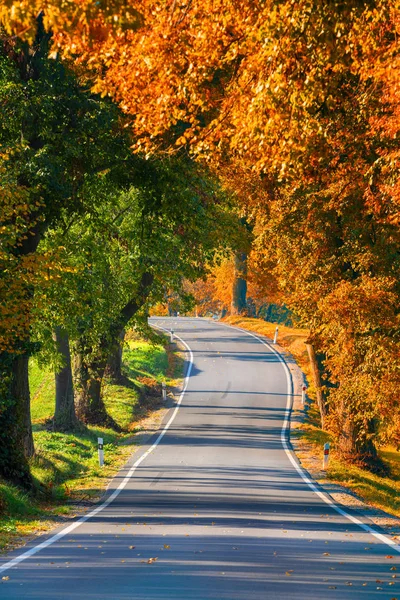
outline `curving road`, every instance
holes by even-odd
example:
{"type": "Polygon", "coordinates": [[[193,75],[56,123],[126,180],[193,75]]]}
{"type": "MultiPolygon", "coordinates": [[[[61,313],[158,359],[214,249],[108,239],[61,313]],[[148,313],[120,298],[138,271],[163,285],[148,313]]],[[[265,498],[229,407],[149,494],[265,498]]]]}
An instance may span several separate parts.
{"type": "MultiPolygon", "coordinates": [[[[35,553],[10,568],[8,563],[22,552],[14,553],[0,562],[0,577],[10,578],[0,583],[0,598],[64,600],[92,599],[183,600],[271,600],[277,598],[299,600],[400,598],[400,572],[398,548],[392,548],[381,538],[372,535],[324,502],[302,477],[290,452],[284,448],[286,406],[291,393],[286,367],[273,350],[245,332],[201,319],[152,319],[152,323],[175,331],[192,350],[193,362],[187,388],[175,417],[161,440],[153,440],[141,451],[143,459],[128,479],[130,465],[114,480],[109,493],[117,496],[109,505],[97,507],[92,516],[67,534],[61,529],[57,539],[36,553],[33,545],[26,547],[35,553]],[[399,579],[391,568],[397,564],[399,579]],[[146,454],[154,441],[159,444],[146,454]]],[[[137,453],[132,460],[139,462],[137,453]]]]}

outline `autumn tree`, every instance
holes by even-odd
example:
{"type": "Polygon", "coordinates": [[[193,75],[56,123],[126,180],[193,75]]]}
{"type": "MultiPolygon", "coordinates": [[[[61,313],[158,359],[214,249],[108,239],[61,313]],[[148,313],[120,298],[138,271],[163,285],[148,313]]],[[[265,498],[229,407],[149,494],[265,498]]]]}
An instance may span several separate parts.
{"type": "MultiPolygon", "coordinates": [[[[343,456],[354,455],[371,465],[375,458],[374,441],[397,409],[395,403],[398,367],[398,281],[399,167],[397,141],[399,118],[399,67],[398,42],[400,10],[395,0],[334,2],[273,0],[261,3],[188,0],[182,3],[149,1],[105,4],[83,1],[77,7],[50,0],[45,5],[46,26],[53,28],[57,48],[65,57],[73,56],[80,71],[95,89],[116,99],[130,118],[138,149],[155,152],[161,148],[172,152],[179,147],[223,171],[229,165],[231,172],[254,173],[260,193],[249,194],[248,202],[257,232],[254,243],[259,254],[261,246],[285,297],[311,331],[309,340],[333,389],[326,398],[330,414],[328,425],[339,437],[343,456]],[[378,400],[373,382],[378,380],[382,394],[378,400]],[[390,361],[385,350],[390,347],[390,361]]],[[[15,10],[0,12],[0,17],[10,33],[22,32],[32,38],[31,2],[8,2],[15,10]]],[[[232,179],[235,187],[243,188],[237,177],[232,179]]]]}

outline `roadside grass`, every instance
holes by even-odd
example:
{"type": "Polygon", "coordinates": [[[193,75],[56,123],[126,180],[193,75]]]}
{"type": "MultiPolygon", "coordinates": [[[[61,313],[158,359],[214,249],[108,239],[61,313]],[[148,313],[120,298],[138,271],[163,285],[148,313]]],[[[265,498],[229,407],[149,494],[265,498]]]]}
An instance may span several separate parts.
{"type": "Polygon", "coordinates": [[[31,409],[36,453],[31,462],[31,470],[35,484],[35,495],[26,494],[16,487],[0,481],[0,551],[21,542],[21,537],[47,530],[59,522],[72,517],[79,511],[95,502],[102,494],[107,482],[123,465],[134,450],[136,445],[134,433],[141,430],[140,419],[161,407],[161,383],[164,379],[168,386],[175,384],[177,378],[182,376],[183,362],[175,346],[164,346],[161,338],[160,344],[154,345],[143,340],[130,341],[123,355],[124,379],[119,386],[106,381],[104,399],[107,410],[123,431],[118,433],[111,429],[81,425],[79,429],[70,433],[51,432],[51,420],[54,410],[54,376],[51,370],[40,368],[33,360],[29,370],[29,374],[32,403],[31,409]],[[98,464],[97,437],[103,437],[105,465],[101,468],[98,464]],[[171,364],[176,366],[171,372],[171,364]]]}
{"type": "Polygon", "coordinates": [[[388,468],[390,475],[385,477],[377,475],[353,465],[341,462],[337,458],[334,452],[330,460],[328,475],[329,479],[350,488],[370,504],[400,518],[400,453],[393,447],[388,446],[379,450],[379,455],[383,462],[388,468]]]}
{"type": "MultiPolygon", "coordinates": [[[[315,389],[313,384],[310,366],[305,343],[308,334],[307,330],[287,327],[279,324],[278,344],[290,353],[305,374],[308,382],[307,394],[309,399],[309,405],[305,415],[305,422],[291,432],[291,436],[298,438],[300,448],[299,457],[304,466],[309,469],[315,461],[315,457],[322,457],[324,443],[331,442],[331,448],[329,468],[326,473],[326,478],[352,490],[368,503],[400,518],[400,453],[395,448],[390,446],[379,448],[378,453],[383,462],[387,466],[389,475],[385,476],[377,475],[341,460],[335,451],[334,442],[329,434],[321,429],[319,414],[315,399],[315,389]]],[[[257,319],[238,316],[224,318],[223,322],[272,338],[275,332],[276,324],[257,319]]]]}

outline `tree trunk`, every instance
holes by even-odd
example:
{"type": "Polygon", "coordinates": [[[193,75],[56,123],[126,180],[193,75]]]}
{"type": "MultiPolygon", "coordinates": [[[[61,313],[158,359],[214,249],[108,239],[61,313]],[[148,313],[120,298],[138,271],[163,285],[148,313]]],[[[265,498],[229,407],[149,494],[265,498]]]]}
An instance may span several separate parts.
{"type": "Polygon", "coordinates": [[[375,419],[370,419],[365,416],[366,412],[362,407],[358,406],[353,409],[348,406],[342,406],[341,415],[341,426],[338,441],[338,450],[344,460],[349,462],[379,473],[385,470],[383,463],[379,458],[377,452],[374,442],[376,435],[377,424],[375,419]]]}
{"type": "Polygon", "coordinates": [[[244,252],[237,252],[234,257],[235,271],[232,295],[231,313],[234,315],[242,314],[246,309],[247,279],[247,254],[244,252]]]}
{"type": "Polygon", "coordinates": [[[110,323],[107,334],[101,337],[99,341],[97,354],[93,354],[85,339],[81,338],[78,348],[75,364],[75,379],[78,393],[76,406],[78,418],[89,424],[110,426],[120,431],[120,428],[108,414],[101,396],[101,386],[109,355],[114,345],[118,341],[122,331],[133,317],[143,306],[150,292],[155,276],[151,273],[143,272],[138,286],[137,295],[124,306],[115,321],[110,323]]]}
{"type": "Polygon", "coordinates": [[[310,362],[312,371],[313,379],[316,391],[317,402],[320,414],[321,420],[321,425],[322,429],[325,429],[325,422],[328,410],[327,409],[327,405],[326,396],[324,392],[324,388],[322,384],[321,369],[321,364],[317,357],[313,343],[306,343],[306,345],[310,362]]]}
{"type": "Polygon", "coordinates": [[[7,480],[11,481],[28,489],[32,487],[32,480],[27,459],[34,455],[34,448],[31,425],[30,410],[30,400],[28,374],[28,354],[14,355],[4,352],[0,356],[0,372],[1,376],[0,387],[0,476],[7,480]]]}
{"type": "Polygon", "coordinates": [[[119,336],[118,340],[110,354],[107,362],[106,375],[113,381],[117,383],[121,381],[122,377],[122,363],[123,345],[125,334],[125,330],[122,330],[119,336]]]}
{"type": "Polygon", "coordinates": [[[76,402],[76,412],[79,419],[88,424],[105,426],[110,425],[112,421],[106,411],[104,403],[101,396],[101,385],[107,361],[90,357],[90,353],[81,349],[75,358],[75,379],[77,395],[76,402]]]}
{"type": "Polygon", "coordinates": [[[64,365],[63,368],[55,373],[55,386],[56,390],[55,411],[53,422],[54,431],[66,431],[73,430],[77,425],[77,420],[75,411],[71,361],[68,333],[60,327],[56,327],[53,334],[53,338],[56,343],[57,350],[62,356],[64,365]]]}

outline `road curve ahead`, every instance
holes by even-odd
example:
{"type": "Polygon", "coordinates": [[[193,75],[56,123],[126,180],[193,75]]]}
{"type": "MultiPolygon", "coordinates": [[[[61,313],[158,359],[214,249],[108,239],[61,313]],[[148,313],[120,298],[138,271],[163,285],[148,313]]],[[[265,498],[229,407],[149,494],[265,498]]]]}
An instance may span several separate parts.
{"type": "MultiPolygon", "coordinates": [[[[202,319],[158,319],[151,323],[175,331],[192,349],[193,362],[186,392],[173,421],[158,445],[145,457],[116,498],[73,531],[0,575],[10,578],[0,582],[0,598],[47,600],[115,599],[160,600],[172,599],[193,600],[352,599],[400,599],[400,580],[392,576],[400,573],[399,553],[334,510],[313,492],[294,467],[283,447],[281,437],[289,388],[286,368],[273,350],[244,332],[202,319]]],[[[129,471],[128,466],[113,483],[115,490],[129,471]]],[[[0,567],[22,552],[17,552],[2,560],[0,567]]],[[[142,453],[154,443],[154,438],[142,453]]]]}

